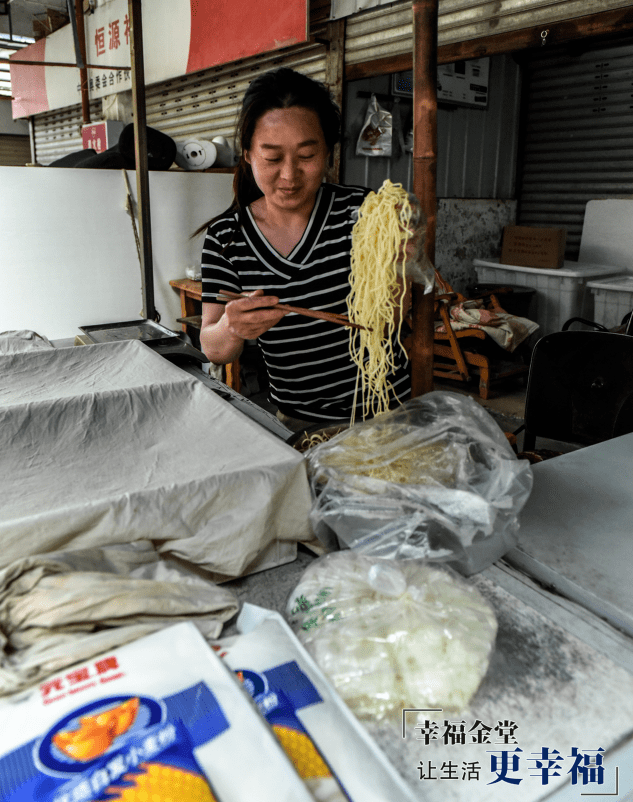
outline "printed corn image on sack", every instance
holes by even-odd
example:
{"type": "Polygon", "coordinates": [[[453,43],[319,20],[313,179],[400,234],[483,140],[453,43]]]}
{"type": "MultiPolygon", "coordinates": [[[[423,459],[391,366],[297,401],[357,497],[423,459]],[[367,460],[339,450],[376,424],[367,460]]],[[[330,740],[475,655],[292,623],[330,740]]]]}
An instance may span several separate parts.
{"type": "MultiPolygon", "coordinates": [[[[108,721],[116,722],[119,711],[131,702],[142,720],[151,721],[159,716],[154,699],[137,697],[119,704],[119,700],[103,699],[91,706],[96,712],[84,717],[84,710],[79,711],[79,728],[69,730],[65,728],[75,720],[67,721],[67,717],[45,734],[37,748],[38,761],[46,773],[68,777],[50,793],[45,790],[50,783],[36,779],[28,787],[44,802],[77,802],[83,800],[93,802],[104,799],[128,802],[168,802],[220,802],[194,755],[191,739],[181,722],[168,719],[150,726],[134,726],[135,721],[128,716],[129,726],[127,732],[111,732],[111,737],[94,739],[95,727],[105,726],[108,721]],[[84,735],[91,746],[90,753],[81,749],[81,759],[74,758],[56,745],[70,736],[74,745],[81,744],[84,735]]],[[[22,788],[8,798],[17,800],[26,799],[27,788],[22,788]]]]}
{"type": "Polygon", "coordinates": [[[127,775],[123,778],[125,785],[108,788],[109,794],[114,794],[113,798],[119,799],[123,802],[148,802],[154,800],[181,802],[215,802],[216,798],[212,793],[206,780],[197,773],[184,770],[173,766],[157,763],[141,764],[141,774],[127,775]]]}
{"type": "Polygon", "coordinates": [[[419,799],[396,771],[365,729],[352,714],[281,616],[275,612],[245,602],[237,622],[241,634],[219,640],[213,645],[219,655],[236,674],[245,690],[253,699],[306,784],[316,802],[412,802],[419,799]]]}
{"type": "Polygon", "coordinates": [[[317,802],[349,802],[349,798],[297,715],[297,710],[312,704],[322,703],[322,699],[309,679],[299,668],[296,662],[292,661],[275,667],[271,672],[259,672],[241,668],[235,672],[245,688],[250,694],[269,723],[279,742],[317,802]]]}
{"type": "Polygon", "coordinates": [[[193,624],[182,622],[53,676],[29,690],[0,701],[0,801],[5,802],[220,802],[315,802],[269,727],[245,695],[236,677],[217,657],[193,624]],[[239,765],[248,765],[248,771],[235,771],[239,765]]]}

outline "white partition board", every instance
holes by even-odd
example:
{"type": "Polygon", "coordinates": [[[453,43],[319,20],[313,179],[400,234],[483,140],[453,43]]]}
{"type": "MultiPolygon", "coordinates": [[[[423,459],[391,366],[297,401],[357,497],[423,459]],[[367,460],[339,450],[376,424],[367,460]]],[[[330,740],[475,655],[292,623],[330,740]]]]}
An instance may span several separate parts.
{"type": "Polygon", "coordinates": [[[579,262],[590,262],[617,267],[619,272],[633,273],[633,199],[602,199],[589,201],[586,206],[579,255],[579,262]]]}
{"type": "MultiPolygon", "coordinates": [[[[2,229],[0,255],[0,331],[29,328],[51,339],[74,337],[82,326],[138,319],[142,310],[141,273],[131,220],[125,208],[126,188],[122,170],[60,168],[0,167],[0,185],[2,189],[2,229]]],[[[176,318],[181,316],[179,295],[169,284],[169,279],[184,278],[187,265],[199,263],[203,234],[191,240],[190,235],[199,225],[227,208],[232,198],[232,175],[173,171],[149,173],[155,305],[165,326],[180,330],[176,318]]],[[[127,171],[132,193],[136,198],[136,173],[127,171]]]]}

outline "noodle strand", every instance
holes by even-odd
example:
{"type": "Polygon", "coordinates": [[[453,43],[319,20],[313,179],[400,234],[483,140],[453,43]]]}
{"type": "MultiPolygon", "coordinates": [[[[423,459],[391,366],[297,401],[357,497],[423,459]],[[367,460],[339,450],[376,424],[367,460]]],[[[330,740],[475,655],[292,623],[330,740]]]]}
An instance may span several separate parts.
{"type": "MultiPolygon", "coordinates": [[[[392,386],[386,377],[396,367],[393,346],[394,334],[398,344],[402,347],[399,329],[396,325],[397,313],[401,322],[404,316],[405,276],[405,251],[407,243],[413,235],[410,226],[412,210],[406,189],[386,179],[378,193],[371,192],[365,199],[359,211],[359,218],[352,231],[350,291],[347,301],[349,319],[366,327],[350,333],[350,354],[359,371],[363,419],[381,414],[389,409],[392,386]]],[[[358,383],[350,422],[354,423],[358,390],[358,383]]]]}

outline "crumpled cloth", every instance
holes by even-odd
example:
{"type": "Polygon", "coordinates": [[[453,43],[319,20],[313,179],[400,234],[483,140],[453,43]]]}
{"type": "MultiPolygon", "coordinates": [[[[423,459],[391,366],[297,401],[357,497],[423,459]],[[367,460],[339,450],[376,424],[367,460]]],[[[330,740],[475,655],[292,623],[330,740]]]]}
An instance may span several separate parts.
{"type": "Polygon", "coordinates": [[[49,349],[54,348],[53,344],[44,336],[37,333],[31,330],[8,330],[10,331],[0,332],[0,354],[11,354],[43,349],[49,349]]]}
{"type": "Polygon", "coordinates": [[[85,660],[180,621],[192,621],[207,639],[217,638],[225,622],[238,612],[239,604],[234,593],[213,583],[176,562],[166,562],[146,540],[131,544],[73,551],[60,551],[17,560],[0,572],[0,696],[15,693],[68,666],[85,660]]]}
{"type": "MultiPolygon", "coordinates": [[[[452,329],[458,331],[473,328],[483,329],[500,347],[508,351],[512,352],[533,333],[539,328],[539,324],[526,318],[515,316],[505,312],[499,312],[485,309],[482,300],[472,300],[450,306],[449,313],[452,329]]],[[[447,333],[443,321],[435,321],[435,333],[447,333]]]]}

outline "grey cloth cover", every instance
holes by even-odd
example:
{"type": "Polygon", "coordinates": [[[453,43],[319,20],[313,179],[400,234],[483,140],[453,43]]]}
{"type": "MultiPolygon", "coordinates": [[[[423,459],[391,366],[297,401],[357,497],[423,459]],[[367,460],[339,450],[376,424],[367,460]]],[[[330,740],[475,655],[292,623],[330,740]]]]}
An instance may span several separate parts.
{"type": "Polygon", "coordinates": [[[0,696],[14,693],[69,665],[85,660],[179,621],[192,621],[206,638],[219,636],[223,623],[238,611],[237,598],[229,589],[220,587],[173,562],[162,560],[148,541],[116,547],[60,552],[18,560],[0,572],[0,696]]]}
{"type": "Polygon", "coordinates": [[[0,332],[0,355],[43,349],[51,349],[55,346],[46,338],[31,330],[12,330],[10,331],[0,332]]]}
{"type": "Polygon", "coordinates": [[[303,458],[300,454],[213,393],[210,389],[136,340],[97,345],[43,350],[0,356],[0,569],[23,557],[60,550],[90,548],[150,539],[161,554],[170,553],[204,568],[214,580],[247,574],[276,541],[289,545],[312,538],[308,517],[311,501],[303,458]]]}

